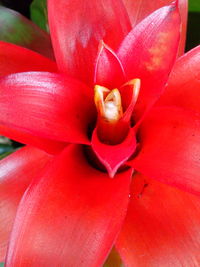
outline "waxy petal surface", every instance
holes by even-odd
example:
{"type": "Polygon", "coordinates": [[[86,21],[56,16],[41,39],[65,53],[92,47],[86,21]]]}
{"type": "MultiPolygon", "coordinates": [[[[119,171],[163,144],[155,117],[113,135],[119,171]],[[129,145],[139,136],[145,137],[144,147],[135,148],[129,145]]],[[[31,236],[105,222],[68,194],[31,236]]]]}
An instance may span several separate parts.
{"type": "Polygon", "coordinates": [[[200,136],[200,117],[191,112],[188,112],[182,109],[169,107],[165,108],[154,108],[141,126],[139,137],[141,149],[138,155],[130,164],[137,170],[149,177],[179,188],[186,191],[200,195],[200,136]]]}
{"type": "Polygon", "coordinates": [[[94,114],[92,100],[87,95],[88,88],[83,84],[70,78],[65,77],[59,74],[46,72],[27,72],[10,75],[0,80],[0,103],[1,107],[0,122],[0,126],[10,128],[17,131],[21,131],[22,135],[26,134],[58,141],[81,143],[88,143],[87,130],[88,125],[94,114]]]}
{"type": "MultiPolygon", "coordinates": [[[[123,0],[124,3],[128,12],[132,25],[132,27],[135,27],[138,23],[157,9],[163,7],[164,5],[168,5],[172,3],[174,1],[170,0],[139,0],[135,1],[131,0],[123,0]]],[[[187,22],[188,2],[187,0],[178,0],[178,4],[181,17],[182,26],[181,33],[181,38],[179,46],[179,53],[180,55],[184,53],[186,34],[187,22]]]]}
{"type": "Polygon", "coordinates": [[[38,175],[47,163],[50,162],[51,158],[49,155],[42,151],[35,148],[26,146],[15,152],[9,156],[4,159],[0,161],[0,237],[0,261],[4,261],[5,255],[10,234],[18,205],[21,198],[31,181],[34,177],[38,175]]]}
{"type": "Polygon", "coordinates": [[[129,267],[136,266],[144,267],[151,266],[173,267],[188,266],[199,266],[200,260],[200,234],[199,230],[200,226],[200,199],[194,195],[186,193],[158,182],[136,174],[133,178],[131,197],[127,216],[116,244],[125,265],[129,267]]]}
{"type": "Polygon", "coordinates": [[[135,105],[137,102],[140,91],[141,83],[140,79],[134,79],[126,83],[120,88],[120,92],[121,96],[123,109],[124,113],[122,119],[130,123],[135,106],[135,105]]]}
{"type": "Polygon", "coordinates": [[[12,234],[7,257],[7,266],[50,266],[53,262],[60,266],[101,266],[106,258],[120,229],[127,210],[129,189],[131,177],[131,170],[118,174],[115,179],[109,179],[106,174],[94,169],[89,165],[81,148],[81,146],[71,145],[58,156],[40,179],[35,180],[26,192],[20,204],[12,234]]]}
{"type": "Polygon", "coordinates": [[[157,103],[157,105],[174,105],[195,111],[200,113],[200,45],[187,53],[176,61],[168,82],[168,84],[163,95],[161,97],[157,103]]]}
{"type": "Polygon", "coordinates": [[[123,65],[128,81],[137,78],[141,79],[141,88],[138,100],[135,109],[135,117],[137,119],[156,101],[163,91],[172,67],[176,58],[180,34],[180,17],[176,5],[170,5],[162,8],[156,11],[146,18],[131,31],[122,43],[117,54],[123,65]]]}
{"type": "Polygon", "coordinates": [[[100,85],[108,88],[109,89],[119,88],[125,81],[125,75],[123,67],[116,54],[106,45],[102,42],[102,43],[99,48],[99,51],[95,68],[95,71],[94,84],[100,85]]]}
{"type": "Polygon", "coordinates": [[[19,72],[32,71],[46,71],[55,72],[57,71],[57,67],[55,63],[49,59],[37,53],[25,48],[12,44],[0,41],[0,76],[4,76],[10,74],[19,72]]]}
{"type": "Polygon", "coordinates": [[[52,59],[54,58],[51,42],[49,35],[45,31],[41,30],[38,26],[23,16],[19,13],[13,10],[0,6],[0,40],[4,41],[25,47],[42,54],[43,55],[52,59]]]}
{"type": "Polygon", "coordinates": [[[121,0],[92,0],[94,1],[76,0],[72,1],[68,0],[63,0],[59,1],[53,0],[48,1],[49,20],[51,35],[59,69],[64,72],[89,84],[93,84],[95,62],[98,50],[99,42],[102,40],[113,49],[117,48],[123,39],[131,29],[131,26],[128,15],[121,0]]]}
{"type": "Polygon", "coordinates": [[[136,147],[136,137],[134,129],[130,129],[127,136],[126,137],[122,143],[114,145],[108,145],[104,143],[101,142],[98,137],[97,130],[96,128],[93,133],[91,144],[93,150],[100,161],[105,167],[107,170],[110,177],[113,178],[118,169],[124,164],[135,151],[136,147]]]}
{"type": "Polygon", "coordinates": [[[57,154],[68,144],[65,142],[63,142],[52,140],[48,138],[35,136],[32,134],[28,132],[24,131],[20,129],[20,130],[15,129],[12,125],[0,125],[0,134],[16,141],[21,143],[30,145],[38,148],[45,151],[50,154],[57,154]]]}

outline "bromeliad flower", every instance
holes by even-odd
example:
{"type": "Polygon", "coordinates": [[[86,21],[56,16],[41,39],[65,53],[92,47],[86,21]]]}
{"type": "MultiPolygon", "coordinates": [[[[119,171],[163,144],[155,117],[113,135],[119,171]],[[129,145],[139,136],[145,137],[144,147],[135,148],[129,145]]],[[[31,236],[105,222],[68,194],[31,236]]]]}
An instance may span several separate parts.
{"type": "Polygon", "coordinates": [[[175,61],[178,49],[180,54],[183,47],[184,33],[180,42],[180,19],[177,3],[162,7],[148,16],[132,29],[128,14],[135,11],[130,1],[112,0],[85,1],[48,0],[48,6],[50,29],[57,65],[52,61],[32,51],[7,43],[1,42],[0,117],[0,133],[28,145],[1,161],[1,208],[2,258],[13,220],[19,200],[23,196],[20,202],[11,235],[6,260],[7,266],[101,266],[114,244],[126,266],[199,266],[199,250],[200,202],[197,196],[180,191],[169,184],[194,194],[199,194],[200,151],[199,140],[200,135],[199,94],[199,76],[200,46],[179,58],[176,63],[169,80],[167,80],[175,61]]]}

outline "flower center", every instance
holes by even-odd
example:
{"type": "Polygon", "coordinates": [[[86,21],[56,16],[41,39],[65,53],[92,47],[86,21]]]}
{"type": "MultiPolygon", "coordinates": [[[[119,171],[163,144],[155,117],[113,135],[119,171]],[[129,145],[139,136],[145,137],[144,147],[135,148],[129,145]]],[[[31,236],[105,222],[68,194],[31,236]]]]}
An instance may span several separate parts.
{"type": "Polygon", "coordinates": [[[95,89],[95,94],[94,98],[98,113],[101,118],[109,123],[114,123],[118,121],[122,116],[123,112],[122,108],[121,97],[119,90],[117,89],[110,90],[102,86],[96,85],[94,91],[95,89]]]}
{"type": "Polygon", "coordinates": [[[126,136],[130,127],[130,123],[132,112],[137,100],[139,94],[140,86],[140,79],[133,79],[127,83],[122,86],[119,91],[117,88],[110,90],[108,88],[98,85],[94,86],[94,99],[98,114],[97,124],[96,126],[99,139],[104,143],[111,145],[115,145],[122,142],[126,136]]]}

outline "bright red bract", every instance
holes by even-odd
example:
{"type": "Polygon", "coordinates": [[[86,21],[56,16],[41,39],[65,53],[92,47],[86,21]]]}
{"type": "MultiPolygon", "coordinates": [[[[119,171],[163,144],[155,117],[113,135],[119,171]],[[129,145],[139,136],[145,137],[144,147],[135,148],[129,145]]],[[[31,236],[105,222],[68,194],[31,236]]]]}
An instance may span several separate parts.
{"type": "MultiPolygon", "coordinates": [[[[129,0],[96,0],[92,1],[80,0],[48,0],[48,10],[50,29],[56,62],[26,48],[0,41],[0,134],[27,145],[0,162],[0,202],[0,232],[2,236],[0,243],[1,261],[5,260],[7,266],[21,267],[35,266],[102,266],[114,245],[126,266],[197,266],[200,261],[199,255],[200,239],[198,231],[200,224],[200,201],[198,197],[200,190],[199,174],[200,170],[200,112],[199,108],[200,46],[177,59],[178,55],[182,54],[185,40],[187,1],[171,2],[166,0],[164,4],[159,1],[140,1],[136,4],[129,0]],[[101,103],[95,107],[96,101],[100,99],[100,95],[94,96],[94,87],[100,89],[107,87],[110,91],[117,87],[122,103],[121,110],[122,114],[113,124],[102,115],[101,103]]],[[[113,261],[112,265],[117,267],[118,263],[113,261]]]]}

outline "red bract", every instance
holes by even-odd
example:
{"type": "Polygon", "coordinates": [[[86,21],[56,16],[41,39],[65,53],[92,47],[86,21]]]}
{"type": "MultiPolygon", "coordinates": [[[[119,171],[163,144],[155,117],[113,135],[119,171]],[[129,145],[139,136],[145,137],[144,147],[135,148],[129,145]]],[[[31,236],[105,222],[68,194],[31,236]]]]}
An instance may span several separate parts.
{"type": "MultiPolygon", "coordinates": [[[[126,266],[196,266],[200,263],[199,252],[200,202],[197,196],[200,192],[199,174],[200,170],[200,112],[199,108],[200,46],[178,59],[174,65],[178,52],[181,53],[184,44],[185,26],[181,28],[181,22],[177,3],[162,7],[145,18],[152,10],[150,2],[155,4],[153,9],[160,6],[160,1],[146,1],[149,3],[138,16],[133,17],[135,8],[132,1],[110,0],[87,1],[83,0],[48,0],[48,6],[50,29],[56,59],[56,63],[37,53],[12,44],[0,42],[0,133],[28,145],[1,161],[1,206],[0,232],[2,237],[0,244],[1,259],[3,260],[9,238],[6,266],[101,266],[114,245],[115,245],[126,266]],[[133,29],[130,22],[141,20],[133,29]]],[[[183,26],[186,22],[186,1],[179,1],[183,26]]]]}

